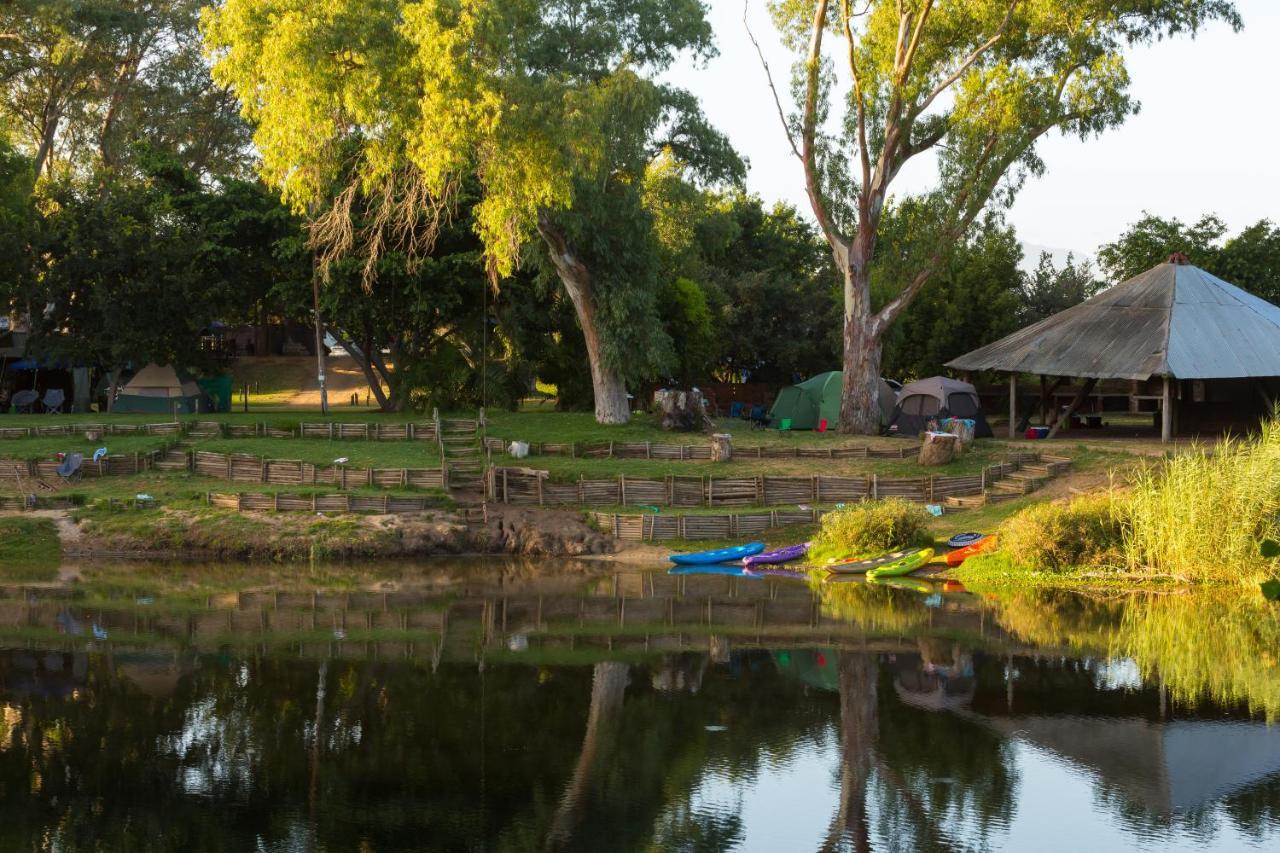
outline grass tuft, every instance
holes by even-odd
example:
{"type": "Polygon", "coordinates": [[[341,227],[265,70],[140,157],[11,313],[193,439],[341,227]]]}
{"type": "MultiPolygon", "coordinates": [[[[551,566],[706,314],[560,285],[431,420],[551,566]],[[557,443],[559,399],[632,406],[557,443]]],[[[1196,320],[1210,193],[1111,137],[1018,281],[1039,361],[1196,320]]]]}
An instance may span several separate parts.
{"type": "Polygon", "coordinates": [[[844,509],[833,511],[824,516],[811,552],[812,561],[821,562],[834,558],[859,557],[877,554],[913,545],[927,545],[932,543],[932,538],[927,531],[930,515],[921,507],[901,499],[894,498],[878,501],[869,501],[844,509]]]}

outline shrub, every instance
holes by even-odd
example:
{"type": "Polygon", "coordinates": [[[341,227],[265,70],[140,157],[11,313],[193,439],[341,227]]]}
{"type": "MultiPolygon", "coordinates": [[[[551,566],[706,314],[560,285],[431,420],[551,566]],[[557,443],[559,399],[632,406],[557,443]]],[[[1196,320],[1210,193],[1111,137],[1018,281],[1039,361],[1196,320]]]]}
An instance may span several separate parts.
{"type": "Polygon", "coordinates": [[[850,508],[833,511],[824,516],[811,552],[812,557],[817,563],[833,558],[870,556],[914,545],[929,545],[933,540],[925,530],[930,517],[923,508],[902,499],[863,502],[850,508]]]}
{"type": "Polygon", "coordinates": [[[1001,550],[1018,566],[1043,571],[1060,572],[1075,568],[1124,565],[1125,560],[1121,550],[1123,539],[1123,510],[1121,500],[1109,493],[1075,498],[1069,501],[1035,504],[1005,520],[998,531],[1001,550]]]}

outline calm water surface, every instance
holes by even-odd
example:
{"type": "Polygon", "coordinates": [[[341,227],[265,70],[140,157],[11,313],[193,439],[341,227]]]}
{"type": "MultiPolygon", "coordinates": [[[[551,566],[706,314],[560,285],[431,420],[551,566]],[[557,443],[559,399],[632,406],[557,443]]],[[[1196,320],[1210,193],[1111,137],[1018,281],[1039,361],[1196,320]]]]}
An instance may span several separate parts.
{"type": "Polygon", "coordinates": [[[1274,606],[1237,592],[1087,596],[1052,593],[994,593],[932,584],[815,586],[802,579],[691,576],[575,565],[475,561],[377,569],[378,575],[333,569],[292,577],[282,568],[70,566],[57,578],[0,582],[0,850],[367,851],[1103,851],[1280,850],[1280,729],[1267,724],[1280,714],[1280,619],[1274,606]]]}

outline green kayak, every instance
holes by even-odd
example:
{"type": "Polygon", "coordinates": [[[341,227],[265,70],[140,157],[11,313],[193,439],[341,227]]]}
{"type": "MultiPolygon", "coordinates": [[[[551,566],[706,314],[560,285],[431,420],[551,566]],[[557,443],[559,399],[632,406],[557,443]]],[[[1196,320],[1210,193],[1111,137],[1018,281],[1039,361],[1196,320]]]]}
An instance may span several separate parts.
{"type": "Polygon", "coordinates": [[[897,560],[882,566],[869,570],[867,574],[868,578],[896,577],[910,574],[930,562],[934,553],[932,548],[924,548],[915,550],[897,560]]]}
{"type": "Polygon", "coordinates": [[[830,562],[824,567],[832,573],[843,574],[854,574],[869,573],[879,569],[891,567],[899,562],[910,558],[924,550],[917,548],[888,553],[874,558],[842,560],[830,562]]]}

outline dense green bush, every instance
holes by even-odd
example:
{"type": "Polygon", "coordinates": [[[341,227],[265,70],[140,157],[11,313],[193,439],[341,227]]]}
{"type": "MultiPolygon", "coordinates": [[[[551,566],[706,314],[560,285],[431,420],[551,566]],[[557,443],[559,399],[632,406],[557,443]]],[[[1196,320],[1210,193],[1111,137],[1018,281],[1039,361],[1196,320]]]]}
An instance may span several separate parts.
{"type": "Polygon", "coordinates": [[[928,545],[933,541],[926,529],[930,517],[921,506],[895,498],[861,503],[849,508],[833,511],[823,517],[819,532],[815,538],[811,554],[813,561],[822,562],[834,558],[870,556],[914,545],[928,545]]]}
{"type": "Polygon", "coordinates": [[[1126,562],[1122,553],[1123,533],[1123,501],[1110,493],[1076,498],[1070,501],[1035,504],[1007,519],[998,530],[1001,551],[1017,566],[1043,571],[1062,571],[1083,567],[1119,566],[1126,562]]]}

